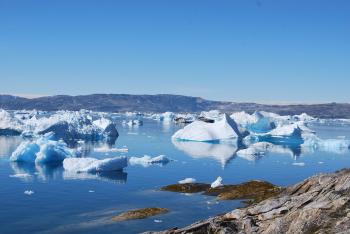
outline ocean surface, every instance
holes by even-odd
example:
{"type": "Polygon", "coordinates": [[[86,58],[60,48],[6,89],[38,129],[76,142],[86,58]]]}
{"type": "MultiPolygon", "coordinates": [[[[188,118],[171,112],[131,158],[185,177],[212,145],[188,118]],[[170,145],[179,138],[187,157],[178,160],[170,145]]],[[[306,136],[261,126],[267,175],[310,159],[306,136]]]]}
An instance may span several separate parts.
{"type": "MultiPolygon", "coordinates": [[[[190,195],[160,191],[160,187],[171,184],[188,177],[194,178],[199,182],[211,183],[220,175],[225,184],[234,184],[254,180],[265,180],[277,185],[284,186],[291,185],[317,173],[332,172],[341,168],[350,167],[350,151],[307,151],[281,145],[279,149],[257,158],[242,158],[235,154],[237,148],[229,144],[216,144],[189,142],[172,142],[171,135],[183,125],[144,119],[144,126],[122,126],[121,119],[117,119],[119,135],[115,148],[127,147],[129,151],[125,153],[115,152],[95,152],[94,148],[102,148],[107,146],[88,143],[84,145],[84,155],[99,158],[104,158],[122,155],[140,157],[145,155],[154,156],[164,155],[174,160],[165,165],[130,165],[122,172],[82,175],[66,173],[60,165],[46,166],[9,162],[10,155],[23,140],[19,137],[0,137],[0,233],[137,233],[152,230],[160,230],[187,225],[199,220],[223,213],[242,206],[241,201],[218,201],[213,197],[198,194],[190,195]],[[114,222],[110,219],[121,212],[147,207],[161,207],[170,209],[170,213],[141,220],[114,222]],[[28,196],[28,191],[34,192],[28,196]]],[[[314,124],[309,126],[322,139],[350,138],[350,125],[334,125],[314,124]]]]}

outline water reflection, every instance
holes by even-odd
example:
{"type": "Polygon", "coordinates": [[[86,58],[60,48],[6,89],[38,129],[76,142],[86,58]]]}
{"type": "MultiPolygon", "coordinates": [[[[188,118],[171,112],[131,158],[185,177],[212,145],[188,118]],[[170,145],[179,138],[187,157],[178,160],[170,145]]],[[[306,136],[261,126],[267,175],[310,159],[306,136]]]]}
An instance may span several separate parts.
{"type": "Polygon", "coordinates": [[[217,144],[213,143],[201,142],[181,141],[174,140],[172,141],[176,148],[177,148],[182,151],[183,151],[190,156],[194,158],[211,158],[216,160],[224,167],[227,165],[230,160],[230,159],[234,157],[239,148],[237,145],[233,144],[217,144]]]}
{"type": "Polygon", "coordinates": [[[107,172],[93,173],[82,173],[68,172],[63,169],[62,164],[39,164],[19,162],[11,162],[10,164],[13,171],[14,171],[14,175],[11,177],[18,178],[24,180],[32,180],[35,178],[44,181],[61,179],[68,180],[74,180],[78,179],[85,180],[99,180],[108,181],[116,183],[126,183],[127,179],[127,173],[120,171],[107,172]]]}
{"type": "Polygon", "coordinates": [[[16,137],[0,136],[0,157],[6,157],[11,155],[13,151],[17,148],[17,146],[21,143],[22,139],[21,137],[16,137]]]}
{"type": "Polygon", "coordinates": [[[127,173],[123,171],[112,171],[108,172],[88,173],[79,173],[68,171],[64,171],[63,175],[63,179],[66,180],[99,180],[112,182],[120,184],[125,184],[127,181],[127,173]]]}

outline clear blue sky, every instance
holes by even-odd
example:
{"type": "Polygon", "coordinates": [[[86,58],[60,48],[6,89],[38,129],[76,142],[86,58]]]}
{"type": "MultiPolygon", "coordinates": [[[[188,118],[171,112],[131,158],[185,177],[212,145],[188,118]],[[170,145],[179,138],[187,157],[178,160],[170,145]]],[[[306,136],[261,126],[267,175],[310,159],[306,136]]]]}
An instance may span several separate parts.
{"type": "Polygon", "coordinates": [[[259,0],[211,0],[157,0],[94,1],[86,0],[0,0],[0,93],[49,95],[60,94],[118,93],[147,94],[170,93],[197,96],[218,100],[267,102],[324,102],[329,101],[350,102],[350,0],[259,0]]]}

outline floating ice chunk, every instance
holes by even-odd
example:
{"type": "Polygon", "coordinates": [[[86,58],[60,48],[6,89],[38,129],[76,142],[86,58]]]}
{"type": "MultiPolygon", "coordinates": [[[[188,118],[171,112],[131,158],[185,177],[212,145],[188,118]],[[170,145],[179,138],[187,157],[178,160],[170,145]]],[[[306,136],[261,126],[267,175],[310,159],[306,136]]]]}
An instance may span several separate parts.
{"type": "Polygon", "coordinates": [[[303,122],[298,122],[296,123],[278,126],[274,129],[267,133],[263,134],[256,134],[257,139],[260,141],[264,141],[274,143],[295,144],[299,145],[303,143],[305,138],[306,139],[315,135],[315,132],[305,126],[303,122]]]}
{"type": "Polygon", "coordinates": [[[61,162],[67,157],[72,157],[73,153],[69,150],[64,142],[60,141],[56,141],[50,140],[52,135],[45,135],[34,141],[22,142],[12,154],[10,158],[11,161],[21,162],[38,163],[42,163],[61,162]]]}
{"type": "Polygon", "coordinates": [[[24,191],[25,196],[26,195],[30,195],[29,196],[34,194],[34,191],[30,190],[28,190],[24,191]]]}
{"type": "Polygon", "coordinates": [[[305,113],[303,113],[299,115],[294,115],[293,118],[294,119],[297,121],[301,121],[308,122],[314,121],[317,119],[305,113]]]}
{"type": "Polygon", "coordinates": [[[221,119],[223,115],[219,110],[209,110],[211,111],[206,112],[208,111],[202,111],[199,116],[199,118],[200,118],[216,121],[221,119]]]}
{"type": "Polygon", "coordinates": [[[80,173],[82,172],[91,173],[107,171],[116,171],[121,170],[126,167],[127,167],[127,161],[126,157],[114,157],[116,158],[112,158],[102,159],[101,160],[94,158],[66,158],[63,162],[63,166],[65,170],[80,173]]]}
{"type": "Polygon", "coordinates": [[[291,164],[295,166],[300,166],[301,167],[305,166],[305,163],[303,162],[298,162],[300,163],[296,162],[291,164]]]}
{"type": "Polygon", "coordinates": [[[221,179],[223,178],[219,176],[212,184],[211,182],[211,188],[216,188],[224,185],[222,183],[223,180],[221,179]]]}
{"type": "Polygon", "coordinates": [[[146,167],[153,164],[160,164],[164,165],[173,160],[171,159],[170,159],[163,155],[158,156],[154,157],[153,158],[147,155],[143,156],[145,157],[131,157],[129,160],[129,164],[133,166],[136,165],[141,165],[145,167],[146,167]]]}
{"type": "Polygon", "coordinates": [[[254,123],[257,122],[256,116],[251,115],[243,111],[241,112],[237,112],[233,113],[230,117],[235,120],[236,123],[242,126],[246,126],[254,123]]]}
{"type": "Polygon", "coordinates": [[[20,135],[23,130],[24,127],[23,122],[14,117],[8,112],[2,109],[0,109],[0,135],[12,135],[10,136],[16,135],[20,135]]]}
{"type": "Polygon", "coordinates": [[[196,181],[196,179],[192,178],[186,178],[177,182],[180,184],[195,183],[196,181]]]}
{"type": "Polygon", "coordinates": [[[210,142],[216,142],[226,140],[231,140],[233,139],[237,141],[238,138],[241,138],[242,135],[239,130],[235,121],[230,118],[226,113],[221,120],[213,123],[208,123],[201,121],[196,121],[186,126],[175,133],[172,137],[173,139],[189,141],[210,142]]]}
{"type": "Polygon", "coordinates": [[[156,223],[162,223],[164,221],[156,219],[153,221],[156,223]]]}

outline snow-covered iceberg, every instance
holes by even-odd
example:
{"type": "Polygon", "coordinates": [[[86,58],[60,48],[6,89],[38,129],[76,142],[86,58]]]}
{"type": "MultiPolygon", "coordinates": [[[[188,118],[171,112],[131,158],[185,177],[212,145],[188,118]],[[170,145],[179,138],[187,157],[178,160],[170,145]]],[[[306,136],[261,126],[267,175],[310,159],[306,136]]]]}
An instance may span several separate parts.
{"type": "Polygon", "coordinates": [[[201,121],[196,121],[186,126],[182,129],[178,130],[172,137],[173,139],[185,141],[211,142],[217,142],[229,140],[234,140],[236,141],[242,137],[242,134],[238,128],[237,123],[226,114],[224,114],[221,120],[217,121],[213,123],[208,123],[201,121]]]}
{"type": "Polygon", "coordinates": [[[56,141],[52,140],[52,134],[47,134],[33,141],[28,141],[22,142],[12,154],[10,158],[11,161],[21,162],[38,163],[55,163],[62,162],[65,158],[73,156],[73,152],[67,146],[63,141],[56,141]]]}
{"type": "Polygon", "coordinates": [[[66,171],[69,171],[79,173],[91,173],[107,171],[117,171],[121,170],[126,167],[127,167],[127,158],[122,156],[123,157],[118,157],[102,159],[90,158],[66,158],[63,162],[63,166],[66,171]]]}
{"type": "Polygon", "coordinates": [[[241,126],[247,129],[252,132],[257,133],[265,133],[269,131],[270,131],[276,127],[275,123],[269,118],[264,116],[262,112],[258,111],[256,111],[251,115],[245,112],[237,112],[232,114],[231,117],[232,118],[241,126]]]}

